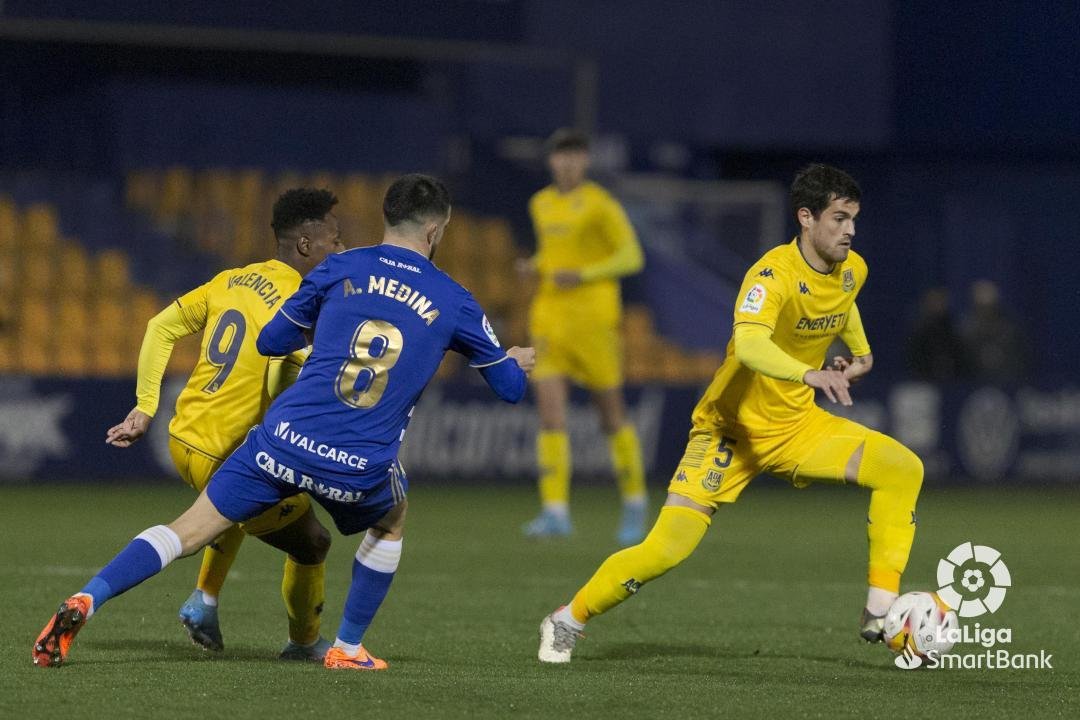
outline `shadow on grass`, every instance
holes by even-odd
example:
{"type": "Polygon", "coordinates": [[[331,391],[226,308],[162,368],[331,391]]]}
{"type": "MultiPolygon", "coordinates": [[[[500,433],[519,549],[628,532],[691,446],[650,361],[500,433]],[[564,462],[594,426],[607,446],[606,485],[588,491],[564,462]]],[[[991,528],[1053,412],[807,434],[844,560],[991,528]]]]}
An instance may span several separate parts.
{"type": "Polygon", "coordinates": [[[115,658],[104,658],[87,661],[91,663],[111,664],[116,663],[131,663],[131,653],[139,653],[139,663],[156,662],[171,662],[179,660],[191,662],[283,662],[277,656],[280,649],[269,647],[260,647],[240,646],[228,647],[222,652],[215,652],[204,650],[189,641],[176,640],[120,639],[89,639],[79,645],[103,652],[115,653],[115,658]]]}
{"type": "Polygon", "coordinates": [[[653,642],[618,642],[608,643],[580,660],[585,661],[628,660],[655,660],[667,658],[709,658],[717,660],[747,660],[752,659],[775,660],[788,660],[832,664],[848,668],[878,671],[895,671],[890,662],[859,660],[848,657],[809,655],[778,652],[766,650],[739,650],[701,643],[664,644],[653,642]]]}

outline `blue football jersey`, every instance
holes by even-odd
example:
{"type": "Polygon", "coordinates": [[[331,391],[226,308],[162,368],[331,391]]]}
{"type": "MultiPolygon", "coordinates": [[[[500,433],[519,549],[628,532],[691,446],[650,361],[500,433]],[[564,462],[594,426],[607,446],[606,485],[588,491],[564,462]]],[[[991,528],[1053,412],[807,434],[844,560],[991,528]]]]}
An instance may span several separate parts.
{"type": "Polygon", "coordinates": [[[359,474],[383,468],[395,459],[414,407],[448,349],[462,353],[473,367],[482,368],[489,383],[506,399],[515,402],[525,393],[525,375],[500,346],[488,320],[471,294],[419,253],[398,246],[382,245],[331,255],[307,276],[259,337],[259,348],[266,354],[281,354],[299,342],[299,327],[314,331],[313,349],[296,382],[276,399],[263,419],[263,438],[300,466],[322,473],[359,474]],[[503,389],[492,379],[497,368],[503,389]]]}

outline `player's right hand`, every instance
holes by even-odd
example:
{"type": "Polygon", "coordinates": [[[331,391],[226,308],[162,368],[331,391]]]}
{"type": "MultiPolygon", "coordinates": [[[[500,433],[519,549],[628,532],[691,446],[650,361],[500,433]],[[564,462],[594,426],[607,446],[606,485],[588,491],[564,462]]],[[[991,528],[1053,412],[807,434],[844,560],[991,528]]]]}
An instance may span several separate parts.
{"type": "Polygon", "coordinates": [[[805,373],[803,380],[806,385],[814,388],[821,389],[831,402],[849,406],[853,404],[849,391],[850,384],[843,372],[828,368],[823,370],[812,370],[805,373]]]}
{"type": "Polygon", "coordinates": [[[144,435],[148,429],[152,417],[135,408],[127,416],[123,422],[114,426],[107,431],[106,443],[117,447],[124,448],[128,447],[144,435]]]}
{"type": "Polygon", "coordinates": [[[534,369],[536,358],[536,353],[535,348],[514,346],[507,350],[507,355],[515,361],[524,372],[529,373],[534,369]]]}

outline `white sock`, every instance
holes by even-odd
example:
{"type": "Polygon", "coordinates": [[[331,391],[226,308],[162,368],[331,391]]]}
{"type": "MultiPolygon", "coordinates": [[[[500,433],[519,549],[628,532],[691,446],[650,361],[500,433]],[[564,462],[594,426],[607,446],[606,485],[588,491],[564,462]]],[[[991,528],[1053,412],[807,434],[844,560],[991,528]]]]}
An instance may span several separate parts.
{"type": "Polygon", "coordinates": [[[218,603],[218,600],[216,596],[208,594],[207,592],[199,590],[203,601],[207,606],[213,607],[217,607],[218,603]]]}
{"type": "Polygon", "coordinates": [[[553,615],[553,619],[558,622],[564,623],[579,632],[584,629],[585,625],[574,618],[570,610],[570,606],[566,605],[557,610],[553,615]]]}
{"type": "Polygon", "coordinates": [[[568,504],[564,502],[544,502],[542,506],[543,511],[561,518],[565,518],[569,516],[568,504]]]}
{"type": "Polygon", "coordinates": [[[394,573],[398,569],[403,547],[403,539],[394,540],[380,539],[368,532],[362,541],[355,555],[356,560],[366,567],[381,573],[394,573]]]}
{"type": "Polygon", "coordinates": [[[360,646],[359,644],[352,644],[346,643],[339,638],[336,638],[333,647],[344,649],[349,655],[354,655],[358,654],[360,646]]]}
{"type": "Polygon", "coordinates": [[[646,498],[644,494],[640,495],[628,497],[623,500],[624,507],[640,508],[644,509],[646,502],[646,498]]]}
{"type": "Polygon", "coordinates": [[[163,525],[159,525],[146,529],[134,539],[140,539],[151,545],[158,555],[163,569],[182,554],[182,544],[178,535],[170,527],[163,525]]]}
{"type": "Polygon", "coordinates": [[[892,604],[897,598],[899,594],[870,585],[866,603],[866,607],[870,614],[877,616],[884,615],[892,604]]]}

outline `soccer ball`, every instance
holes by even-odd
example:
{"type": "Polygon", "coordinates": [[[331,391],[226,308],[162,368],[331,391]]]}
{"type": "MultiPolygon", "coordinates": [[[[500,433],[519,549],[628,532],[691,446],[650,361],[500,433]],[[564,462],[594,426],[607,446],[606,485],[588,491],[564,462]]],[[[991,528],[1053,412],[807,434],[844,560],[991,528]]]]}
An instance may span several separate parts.
{"type": "Polygon", "coordinates": [[[912,653],[925,659],[931,651],[936,655],[948,652],[954,644],[949,638],[958,629],[959,623],[957,614],[945,604],[935,592],[910,592],[902,595],[893,602],[884,619],[884,639],[887,647],[895,653],[912,653]]]}

